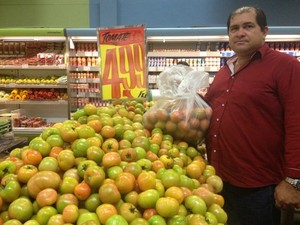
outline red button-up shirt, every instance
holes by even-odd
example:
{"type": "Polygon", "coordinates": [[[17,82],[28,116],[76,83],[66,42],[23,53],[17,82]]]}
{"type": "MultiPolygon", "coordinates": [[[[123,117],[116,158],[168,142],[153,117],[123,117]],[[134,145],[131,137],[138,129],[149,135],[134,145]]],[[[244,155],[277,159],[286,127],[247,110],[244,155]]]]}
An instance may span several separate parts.
{"type": "Polygon", "coordinates": [[[223,180],[241,187],[258,187],[278,183],[286,176],[300,178],[300,63],[296,58],[284,53],[280,53],[270,49],[266,44],[254,54],[251,60],[247,65],[235,72],[231,68],[234,57],[217,73],[214,80],[205,97],[213,110],[210,127],[206,141],[209,161],[214,167],[223,180]]]}

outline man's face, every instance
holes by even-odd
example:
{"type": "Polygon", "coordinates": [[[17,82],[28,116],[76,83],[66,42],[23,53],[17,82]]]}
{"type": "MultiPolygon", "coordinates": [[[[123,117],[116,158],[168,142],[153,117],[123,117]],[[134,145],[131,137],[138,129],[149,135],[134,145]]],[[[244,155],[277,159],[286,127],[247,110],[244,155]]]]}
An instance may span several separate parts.
{"type": "Polygon", "coordinates": [[[267,27],[262,31],[256,21],[256,15],[255,11],[250,11],[235,15],[231,18],[230,25],[228,32],[229,38],[229,44],[231,48],[235,51],[237,55],[250,55],[263,45],[265,41],[265,38],[268,32],[268,28],[267,27]]]}

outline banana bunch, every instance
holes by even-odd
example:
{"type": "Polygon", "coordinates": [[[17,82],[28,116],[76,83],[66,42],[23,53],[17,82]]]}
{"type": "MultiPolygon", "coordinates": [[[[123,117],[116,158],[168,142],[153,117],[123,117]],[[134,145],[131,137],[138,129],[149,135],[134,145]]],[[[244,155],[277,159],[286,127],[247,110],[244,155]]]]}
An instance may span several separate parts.
{"type": "Polygon", "coordinates": [[[62,76],[56,79],[56,80],[58,84],[67,84],[67,76],[62,76]]]}
{"type": "Polygon", "coordinates": [[[9,94],[4,91],[0,91],[0,100],[7,100],[9,96],[9,94]]]}
{"type": "Polygon", "coordinates": [[[10,94],[9,96],[9,100],[25,100],[27,96],[28,92],[29,91],[25,90],[13,89],[10,94]]]}

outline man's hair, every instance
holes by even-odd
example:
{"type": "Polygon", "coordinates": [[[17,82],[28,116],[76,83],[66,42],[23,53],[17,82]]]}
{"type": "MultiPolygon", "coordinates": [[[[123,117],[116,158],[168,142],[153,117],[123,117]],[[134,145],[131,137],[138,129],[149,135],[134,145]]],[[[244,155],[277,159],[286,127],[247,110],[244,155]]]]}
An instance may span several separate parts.
{"type": "Polygon", "coordinates": [[[181,61],[177,62],[177,65],[181,65],[190,66],[186,61],[181,61]]]}
{"type": "Polygon", "coordinates": [[[267,25],[267,19],[265,14],[263,10],[257,7],[251,6],[243,6],[245,7],[241,7],[231,12],[228,18],[227,23],[227,31],[229,31],[230,24],[232,17],[233,17],[238,14],[241,14],[247,12],[254,11],[256,14],[256,21],[259,26],[261,29],[261,31],[263,31],[267,25]]]}

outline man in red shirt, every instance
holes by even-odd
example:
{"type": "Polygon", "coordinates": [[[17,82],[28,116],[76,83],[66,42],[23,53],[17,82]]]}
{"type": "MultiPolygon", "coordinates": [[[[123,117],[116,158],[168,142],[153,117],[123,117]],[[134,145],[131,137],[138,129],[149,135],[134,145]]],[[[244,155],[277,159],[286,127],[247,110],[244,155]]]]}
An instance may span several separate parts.
{"type": "Polygon", "coordinates": [[[228,215],[228,225],[280,225],[280,208],[293,207],[300,208],[300,157],[300,63],[296,58],[284,53],[277,52],[272,49],[264,42],[268,31],[267,20],[263,11],[255,7],[243,7],[231,12],[227,22],[229,44],[235,53],[220,70],[217,74],[205,98],[212,108],[213,112],[209,131],[206,140],[209,161],[215,168],[224,181],[224,188],[222,194],[225,200],[224,208],[228,215]]]}

